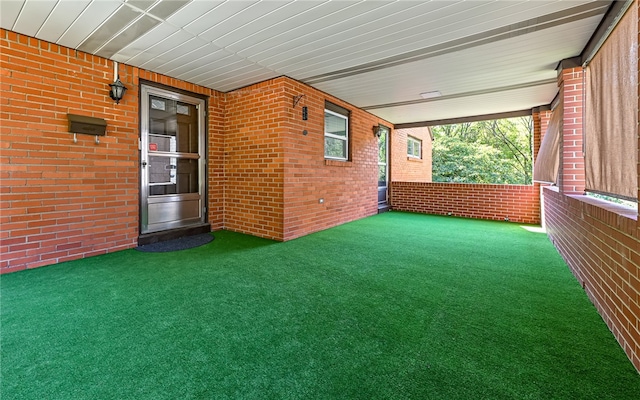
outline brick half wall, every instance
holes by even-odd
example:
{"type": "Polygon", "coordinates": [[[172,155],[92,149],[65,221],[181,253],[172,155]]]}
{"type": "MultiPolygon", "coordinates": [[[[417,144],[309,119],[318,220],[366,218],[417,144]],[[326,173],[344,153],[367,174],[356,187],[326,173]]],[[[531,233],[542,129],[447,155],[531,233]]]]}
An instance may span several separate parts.
{"type": "Polygon", "coordinates": [[[397,210],[442,215],[449,215],[472,218],[492,220],[508,220],[513,222],[535,224],[540,224],[540,216],[539,185],[501,185],[479,184],[437,183],[403,182],[391,182],[391,200],[393,209],[397,210]]]}
{"type": "Polygon", "coordinates": [[[632,362],[636,369],[640,371],[640,226],[630,214],[621,212],[620,207],[583,196],[568,196],[545,188],[544,193],[545,220],[548,235],[567,264],[632,362]]]}

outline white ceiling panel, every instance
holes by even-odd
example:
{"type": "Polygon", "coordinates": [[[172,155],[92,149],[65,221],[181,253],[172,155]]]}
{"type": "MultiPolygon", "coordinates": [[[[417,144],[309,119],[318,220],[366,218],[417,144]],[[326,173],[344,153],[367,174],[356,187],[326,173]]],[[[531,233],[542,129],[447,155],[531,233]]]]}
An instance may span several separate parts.
{"type": "MultiPolygon", "coordinates": [[[[326,72],[327,68],[343,68],[352,63],[363,63],[426,47],[443,42],[457,39],[483,31],[489,28],[493,29],[502,26],[496,22],[487,22],[485,18],[473,18],[477,15],[495,15],[499,21],[511,14],[521,14],[523,18],[536,18],[542,13],[541,6],[526,6],[531,13],[517,12],[518,2],[494,3],[473,2],[473,8],[463,3],[429,3],[413,2],[419,5],[410,8],[401,3],[392,4],[395,8],[404,7],[405,11],[399,15],[405,19],[396,20],[394,13],[387,13],[361,25],[354,21],[355,28],[350,28],[333,35],[324,35],[314,42],[308,43],[304,46],[292,48],[286,51],[281,51],[269,58],[259,60],[262,64],[277,69],[281,68],[285,73],[298,72],[299,64],[304,64],[308,75],[308,67],[313,67],[315,73],[326,72]],[[433,20],[424,18],[425,13],[432,16],[433,20]],[[316,67],[325,63],[324,70],[316,67]],[[468,23],[460,23],[457,18],[465,22],[474,19],[468,23]],[[473,26],[474,23],[482,27],[473,26]],[[369,28],[362,31],[362,27],[369,28]],[[537,8],[536,14],[532,12],[537,8]]],[[[566,7],[550,4],[549,11],[558,11],[566,7]]],[[[392,11],[391,7],[381,11],[392,11]]]]}
{"type": "Polygon", "coordinates": [[[240,29],[247,25],[260,25],[259,21],[268,22],[264,17],[284,6],[284,2],[276,1],[263,2],[253,3],[241,13],[234,13],[226,19],[206,30],[199,35],[202,39],[217,43],[218,38],[222,38],[226,35],[240,29]]]}
{"type": "Polygon", "coordinates": [[[183,27],[200,18],[211,10],[217,7],[225,1],[221,0],[219,1],[213,0],[209,1],[205,0],[203,1],[194,1],[190,2],[166,19],[166,21],[178,27],[183,27]]]}
{"type": "MultiPolygon", "coordinates": [[[[156,58],[172,52],[176,48],[180,47],[189,40],[198,40],[183,30],[179,30],[168,37],[163,39],[153,46],[136,55],[126,62],[141,67],[156,58]]],[[[165,61],[155,64],[159,65],[171,59],[170,57],[165,59],[165,61]]],[[[206,45],[206,43],[202,42],[202,46],[206,45]]]]}
{"type": "Polygon", "coordinates": [[[232,78],[231,80],[220,81],[217,76],[214,81],[215,83],[222,82],[221,87],[226,88],[226,92],[227,91],[244,87],[248,86],[252,84],[277,77],[279,75],[267,72],[257,73],[248,75],[238,80],[232,78]],[[239,86],[235,85],[239,84],[239,86]]]}
{"type": "Polygon", "coordinates": [[[310,0],[301,2],[283,2],[283,5],[274,12],[263,15],[254,20],[250,23],[229,31],[223,35],[215,39],[215,43],[228,49],[235,52],[242,50],[289,30],[291,26],[286,22],[299,17],[304,13],[320,5],[324,1],[314,1],[310,0]]]}
{"type": "Polygon", "coordinates": [[[14,29],[14,25],[24,5],[25,1],[23,0],[10,0],[6,1],[0,1],[0,23],[3,28],[11,30],[14,29]]]}
{"type": "Polygon", "coordinates": [[[377,116],[395,123],[427,121],[454,118],[458,118],[462,115],[470,116],[491,114],[501,112],[518,111],[532,108],[531,104],[549,104],[549,98],[553,99],[557,91],[556,83],[551,83],[546,85],[532,88],[527,88],[452,99],[448,100],[441,100],[399,107],[371,110],[377,116]],[[464,114],[460,114],[460,110],[465,110],[464,114]]]}
{"type": "Polygon", "coordinates": [[[520,110],[550,103],[557,92],[555,68],[560,60],[580,55],[612,1],[572,0],[511,1],[507,0],[445,1],[344,0],[61,0],[0,0],[0,27],[76,49],[82,49],[104,57],[221,91],[228,91],[281,75],[287,75],[396,123],[403,123],[520,110]],[[441,91],[442,97],[424,102],[419,93],[433,90],[441,91]]]}
{"type": "Polygon", "coordinates": [[[84,10],[78,18],[73,21],[65,32],[56,42],[61,45],[77,49],[82,42],[117,10],[123,3],[113,0],[106,0],[104,1],[93,1],[84,10]]]}
{"type": "Polygon", "coordinates": [[[229,53],[211,44],[207,44],[203,46],[195,47],[202,42],[197,41],[190,47],[185,47],[181,46],[180,53],[171,51],[171,60],[159,66],[158,69],[171,76],[178,75],[180,70],[185,70],[193,64],[201,64],[196,60],[211,55],[215,56],[215,60],[218,60],[227,56],[229,53]],[[186,52],[190,48],[193,50],[186,52]]]}
{"type": "MultiPolygon", "coordinates": [[[[343,6],[336,2],[323,2],[319,4],[313,1],[299,3],[314,7],[302,8],[295,17],[289,17],[278,20],[274,20],[267,30],[263,30],[236,43],[229,47],[240,56],[247,57],[261,52],[271,48],[279,44],[295,38],[298,33],[294,31],[309,23],[314,21],[324,16],[336,13],[341,10],[343,6]]],[[[294,7],[301,7],[297,3],[294,7]]]]}
{"type": "Polygon", "coordinates": [[[149,14],[161,19],[165,19],[169,17],[175,13],[186,5],[190,3],[190,0],[174,0],[170,2],[162,1],[157,2],[154,6],[149,9],[149,14]]]}
{"type": "MultiPolygon", "coordinates": [[[[246,62],[237,64],[234,68],[225,67],[218,70],[216,77],[216,84],[223,86],[230,84],[233,84],[233,80],[237,79],[241,81],[246,78],[264,74],[265,73],[269,73],[262,68],[253,64],[247,64],[246,62]]],[[[254,83],[260,81],[253,80],[254,83]]]]}
{"type": "Polygon", "coordinates": [[[115,54],[137,38],[152,30],[156,26],[160,24],[160,21],[146,14],[144,14],[126,27],[117,33],[107,42],[94,53],[106,58],[112,58],[115,54]]]}
{"type": "MultiPolygon", "coordinates": [[[[528,83],[542,82],[555,79],[558,59],[576,56],[574,48],[581,48],[583,40],[577,39],[588,35],[597,18],[593,17],[569,28],[562,26],[535,32],[528,36],[520,36],[473,48],[463,52],[455,52],[416,62],[411,62],[392,67],[379,69],[364,73],[314,84],[318,88],[352,103],[365,107],[419,100],[421,92],[440,91],[443,97],[524,85],[528,83]],[[563,40],[546,58],[539,55],[547,49],[549,43],[565,37],[572,38],[563,40]],[[370,82],[395,82],[391,90],[383,84],[372,87],[370,82]],[[473,70],[474,80],[461,79],[471,68],[473,70]],[[509,54],[511,57],[494,57],[500,53],[509,54]],[[413,78],[401,83],[406,75],[413,78]]],[[[378,113],[377,109],[370,109],[374,114],[378,113]]],[[[412,122],[403,120],[394,123],[412,122]]],[[[441,100],[435,99],[430,104],[441,100]]]]}
{"type": "MultiPolygon", "coordinates": [[[[570,39],[589,32],[585,27],[581,29],[572,29],[573,36],[565,29],[559,28],[538,32],[532,37],[536,40],[526,37],[518,37],[477,47],[464,52],[454,52],[418,62],[414,62],[370,72],[361,76],[348,77],[330,82],[344,87],[344,91],[354,96],[366,96],[371,100],[373,91],[368,82],[372,80],[387,80],[398,81],[404,76],[413,76],[412,84],[404,86],[414,91],[416,98],[420,91],[439,90],[446,86],[451,90],[462,90],[479,85],[485,85],[488,81],[492,85],[504,86],[510,82],[533,81],[556,76],[557,58],[570,53],[572,49],[580,46],[581,40],[570,39]],[[539,57],[540,52],[546,49],[546,44],[560,37],[569,37],[547,57],[539,57]],[[472,81],[460,78],[469,68],[473,68],[474,77],[472,81]],[[500,51],[510,54],[509,58],[492,56],[500,51]],[[430,82],[437,82],[441,87],[431,88],[430,82]],[[425,82],[425,87],[419,86],[425,82]]],[[[403,87],[396,84],[397,89],[403,87]]]]}
{"type": "MultiPolygon", "coordinates": [[[[302,74],[306,77],[324,73],[329,69],[337,70],[347,68],[351,65],[365,63],[372,59],[380,60],[396,55],[443,44],[443,43],[459,41],[455,46],[464,46],[469,44],[472,39],[476,41],[492,39],[490,35],[483,35],[488,31],[466,28],[455,31],[440,30],[433,33],[427,32],[421,34],[419,29],[401,32],[381,38],[374,38],[364,42],[359,46],[352,46],[346,51],[339,49],[337,54],[331,53],[313,58],[306,57],[309,61],[304,61],[304,70],[297,69],[299,65],[292,63],[287,66],[282,66],[282,70],[287,74],[302,74]],[[443,34],[438,33],[441,31],[448,32],[443,34]]],[[[534,31],[534,27],[539,16],[534,13],[534,17],[530,19],[521,28],[522,20],[518,20],[511,29],[511,32],[526,33],[534,31]]],[[[504,36],[510,36],[515,34],[506,32],[504,36]]],[[[561,11],[554,8],[554,12],[561,11]]],[[[278,67],[269,65],[273,68],[278,67]]]]}
{"type": "Polygon", "coordinates": [[[251,7],[251,5],[255,4],[255,1],[233,1],[229,2],[224,2],[218,5],[214,8],[185,26],[184,29],[191,34],[198,35],[214,27],[224,21],[251,7]]]}
{"type": "Polygon", "coordinates": [[[87,38],[82,43],[79,47],[79,50],[95,54],[97,54],[100,48],[113,38],[127,26],[131,25],[134,21],[142,15],[139,11],[130,7],[122,6],[113,15],[113,17],[107,20],[87,38]]]}
{"type": "Polygon", "coordinates": [[[37,31],[36,37],[46,40],[56,42],[70,25],[78,18],[88,5],[91,0],[78,0],[76,1],[66,1],[57,3],[51,13],[38,32],[37,31]],[[51,39],[55,37],[55,41],[51,39]]]}
{"type": "Polygon", "coordinates": [[[26,35],[35,37],[35,36],[55,6],[55,2],[48,2],[44,3],[34,0],[27,0],[22,8],[13,28],[17,31],[21,32],[26,35]]]}
{"type": "Polygon", "coordinates": [[[173,68],[169,68],[169,66],[162,66],[170,76],[180,77],[182,79],[189,80],[184,78],[186,76],[192,77],[197,75],[194,71],[201,68],[206,69],[213,63],[218,62],[232,55],[232,54],[212,44],[207,44],[204,47],[197,49],[197,54],[190,53],[179,58],[176,64],[173,68]]]}
{"type": "Polygon", "coordinates": [[[222,68],[235,62],[246,62],[246,61],[238,57],[223,50],[219,50],[215,52],[208,53],[201,59],[186,66],[185,71],[181,67],[174,72],[170,71],[171,76],[175,76],[186,81],[200,81],[207,80],[216,75],[218,69],[222,68]]]}
{"type": "Polygon", "coordinates": [[[259,63],[263,63],[267,60],[285,51],[297,48],[303,49],[307,46],[311,46],[315,41],[325,36],[343,32],[356,22],[350,21],[358,17],[362,17],[369,12],[380,7],[384,7],[390,3],[379,1],[366,1],[357,3],[353,2],[348,2],[338,3],[342,8],[328,15],[315,19],[304,25],[294,28],[281,37],[278,44],[272,46],[267,49],[252,54],[250,58],[254,61],[259,63]]]}
{"type": "MultiPolygon", "coordinates": [[[[134,64],[133,58],[140,55],[143,53],[148,52],[148,59],[152,58],[154,53],[152,48],[161,49],[164,40],[179,31],[179,28],[167,23],[162,23],[138,38],[127,46],[120,50],[113,58],[116,61],[130,63],[134,64]]],[[[159,55],[160,51],[154,54],[159,55]]]]}
{"type": "MultiPolygon", "coordinates": [[[[205,47],[208,44],[196,37],[182,42],[176,46],[168,49],[163,53],[146,62],[141,65],[142,68],[150,69],[162,73],[166,70],[162,67],[177,58],[201,48],[205,47]]],[[[171,37],[173,38],[180,36],[184,31],[181,31],[171,37]]]]}
{"type": "Polygon", "coordinates": [[[425,9],[429,3],[414,2],[410,8],[400,3],[393,3],[384,8],[378,8],[369,13],[362,16],[362,20],[355,18],[350,21],[349,27],[334,34],[325,34],[314,42],[308,43],[301,48],[296,48],[281,52],[267,59],[262,60],[262,63],[273,68],[289,67],[297,63],[304,63],[309,57],[329,59],[333,58],[335,53],[350,47],[363,48],[367,42],[374,43],[380,43],[380,35],[393,30],[395,26],[399,24],[404,25],[415,13],[425,9]]]}

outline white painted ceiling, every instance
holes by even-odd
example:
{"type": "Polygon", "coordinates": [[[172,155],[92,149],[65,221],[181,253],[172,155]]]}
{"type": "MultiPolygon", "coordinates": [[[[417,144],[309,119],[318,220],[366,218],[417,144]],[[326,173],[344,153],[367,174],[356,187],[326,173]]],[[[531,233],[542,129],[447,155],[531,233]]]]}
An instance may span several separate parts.
{"type": "Polygon", "coordinates": [[[528,109],[550,103],[557,92],[555,68],[560,60],[578,56],[602,19],[611,1],[426,1],[392,0],[338,1],[231,0],[225,1],[191,0],[0,0],[0,27],[225,92],[267,79],[283,75],[299,80],[373,113],[395,124],[463,117],[528,109]],[[443,96],[424,100],[420,92],[439,91],[443,96]]]}

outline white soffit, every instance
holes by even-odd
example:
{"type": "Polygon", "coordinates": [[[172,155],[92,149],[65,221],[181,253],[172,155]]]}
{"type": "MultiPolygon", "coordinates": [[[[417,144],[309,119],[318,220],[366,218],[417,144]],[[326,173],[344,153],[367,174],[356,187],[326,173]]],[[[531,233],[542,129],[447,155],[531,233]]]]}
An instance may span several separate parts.
{"type": "Polygon", "coordinates": [[[402,123],[496,113],[529,108],[550,103],[557,92],[554,81],[556,64],[563,59],[578,56],[597,27],[611,2],[582,0],[492,1],[289,0],[0,0],[0,24],[2,28],[222,91],[228,91],[283,74],[302,81],[395,123],[402,123]],[[442,97],[422,100],[420,92],[441,91],[442,97]]]}

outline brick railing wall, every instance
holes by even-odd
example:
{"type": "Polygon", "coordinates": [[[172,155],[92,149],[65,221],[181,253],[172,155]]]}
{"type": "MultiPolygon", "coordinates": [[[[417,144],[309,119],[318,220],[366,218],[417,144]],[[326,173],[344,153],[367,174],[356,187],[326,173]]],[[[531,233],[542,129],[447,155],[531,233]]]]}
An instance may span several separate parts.
{"type": "Polygon", "coordinates": [[[548,235],[618,341],[635,367],[640,371],[640,227],[637,222],[637,215],[635,211],[583,196],[567,196],[550,189],[544,188],[544,201],[546,224],[548,235]]]}
{"type": "Polygon", "coordinates": [[[540,224],[539,185],[499,185],[477,184],[439,183],[392,182],[391,187],[392,208],[396,210],[433,214],[448,215],[491,220],[508,220],[514,222],[534,224],[540,224]]]}

